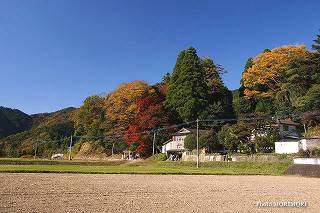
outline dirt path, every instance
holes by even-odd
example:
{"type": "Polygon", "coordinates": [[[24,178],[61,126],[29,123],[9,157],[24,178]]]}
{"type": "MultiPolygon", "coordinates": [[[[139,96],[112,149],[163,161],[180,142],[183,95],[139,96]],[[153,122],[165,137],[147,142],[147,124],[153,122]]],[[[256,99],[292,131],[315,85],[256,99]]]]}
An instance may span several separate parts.
{"type": "Polygon", "coordinates": [[[77,174],[20,174],[0,173],[0,212],[127,212],[223,212],[320,212],[320,179],[312,178],[290,177],[252,176],[200,176],[192,175],[188,176],[180,175],[103,175],[77,174]],[[291,208],[257,207],[258,201],[262,202],[285,201],[308,201],[308,208],[291,208]]]}

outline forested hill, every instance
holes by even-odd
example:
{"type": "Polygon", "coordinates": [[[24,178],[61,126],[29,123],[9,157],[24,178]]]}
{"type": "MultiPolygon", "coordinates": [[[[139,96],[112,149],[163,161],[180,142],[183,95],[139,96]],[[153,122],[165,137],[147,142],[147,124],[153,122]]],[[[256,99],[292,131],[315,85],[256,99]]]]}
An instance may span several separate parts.
{"type": "Polygon", "coordinates": [[[61,136],[69,136],[74,130],[73,124],[71,118],[75,108],[66,108],[55,112],[49,113],[45,113],[30,115],[28,115],[20,111],[7,108],[1,107],[1,127],[6,127],[3,132],[2,140],[0,137],[0,155],[7,156],[15,156],[26,155],[31,154],[34,150],[35,144],[40,140],[56,140],[61,138],[61,136]]]}
{"type": "Polygon", "coordinates": [[[231,152],[253,153],[260,152],[272,152],[277,135],[271,132],[268,138],[257,139],[253,142],[250,138],[252,130],[270,125],[268,119],[261,119],[265,122],[249,122],[249,118],[262,118],[289,119],[302,124],[305,135],[311,137],[320,135],[320,35],[318,35],[310,51],[304,45],[287,45],[264,50],[257,55],[249,58],[243,70],[239,89],[231,91],[225,85],[222,76],[225,72],[224,68],[209,57],[199,57],[195,48],[191,47],[181,51],[178,55],[172,72],[165,75],[155,85],[150,85],[144,81],[138,80],[121,84],[113,91],[109,93],[87,97],[79,109],[68,108],[52,113],[28,115],[16,110],[2,108],[0,115],[2,138],[0,142],[0,156],[17,157],[36,154],[43,157],[47,157],[54,153],[66,153],[71,139],[75,138],[78,148],[83,143],[94,143],[94,147],[101,146],[103,151],[114,150],[122,151],[128,149],[143,156],[150,156],[153,152],[153,146],[160,152],[162,144],[170,138],[174,129],[168,128],[179,124],[192,124],[198,119],[205,121],[211,121],[215,119],[227,119],[246,118],[248,122],[229,123],[201,124],[200,128],[210,130],[210,140],[206,148],[217,151],[223,146],[231,152]],[[149,133],[157,132],[156,143],[149,133]],[[156,131],[159,129],[166,131],[156,131]]]}
{"type": "Polygon", "coordinates": [[[26,130],[31,128],[33,121],[32,117],[25,113],[19,110],[15,109],[8,108],[0,106],[0,139],[9,135],[18,133],[26,130]]]}

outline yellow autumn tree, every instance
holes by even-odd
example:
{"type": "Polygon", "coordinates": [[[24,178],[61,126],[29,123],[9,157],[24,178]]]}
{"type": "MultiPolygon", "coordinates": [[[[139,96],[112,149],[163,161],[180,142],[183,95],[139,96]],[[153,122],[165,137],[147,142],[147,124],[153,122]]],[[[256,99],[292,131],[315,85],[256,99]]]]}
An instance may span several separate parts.
{"type": "Polygon", "coordinates": [[[244,93],[247,98],[250,98],[254,96],[270,97],[274,97],[281,89],[281,84],[284,80],[285,73],[288,62],[294,58],[299,57],[305,58],[310,56],[310,52],[306,48],[304,45],[291,46],[284,46],[272,49],[271,51],[266,51],[258,55],[253,59],[253,63],[251,67],[244,72],[242,76],[243,82],[245,89],[244,93]]]}
{"type": "Polygon", "coordinates": [[[133,81],[133,82],[122,84],[114,91],[107,96],[105,100],[106,113],[106,117],[111,128],[109,133],[113,135],[117,134],[121,134],[125,132],[129,124],[135,117],[137,113],[137,109],[136,100],[139,98],[148,90],[149,86],[146,82],[142,81],[133,81]]]}

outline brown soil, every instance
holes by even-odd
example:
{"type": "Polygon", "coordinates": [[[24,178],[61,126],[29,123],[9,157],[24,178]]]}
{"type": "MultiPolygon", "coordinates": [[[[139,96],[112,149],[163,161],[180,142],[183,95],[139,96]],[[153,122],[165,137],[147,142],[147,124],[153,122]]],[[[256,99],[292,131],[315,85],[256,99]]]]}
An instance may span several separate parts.
{"type": "Polygon", "coordinates": [[[0,173],[0,212],[261,212],[320,212],[320,181],[316,178],[263,176],[229,176],[165,175],[102,175],[80,174],[36,174],[0,173]],[[258,201],[262,202],[285,201],[308,201],[308,208],[292,208],[256,207],[258,201]]]}

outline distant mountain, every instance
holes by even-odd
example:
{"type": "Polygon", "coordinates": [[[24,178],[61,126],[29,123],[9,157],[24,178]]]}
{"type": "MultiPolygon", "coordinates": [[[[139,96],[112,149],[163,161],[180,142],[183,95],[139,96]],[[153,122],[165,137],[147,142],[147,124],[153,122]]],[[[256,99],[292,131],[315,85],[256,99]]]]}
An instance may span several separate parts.
{"type": "Polygon", "coordinates": [[[51,113],[43,113],[31,115],[28,115],[20,111],[7,108],[1,111],[3,116],[0,118],[2,126],[6,127],[6,131],[3,131],[5,137],[0,138],[0,156],[17,157],[24,155],[31,155],[34,153],[34,149],[37,143],[39,143],[38,152],[45,155],[49,155],[53,149],[57,149],[61,147],[65,147],[65,142],[74,131],[74,126],[72,120],[72,116],[75,109],[70,107],[51,113]],[[44,141],[57,141],[57,143],[53,143],[45,144],[44,141]]]}
{"type": "Polygon", "coordinates": [[[14,134],[30,129],[33,123],[33,121],[32,117],[25,113],[19,110],[3,107],[1,105],[0,110],[0,139],[10,135],[14,134]]]}

